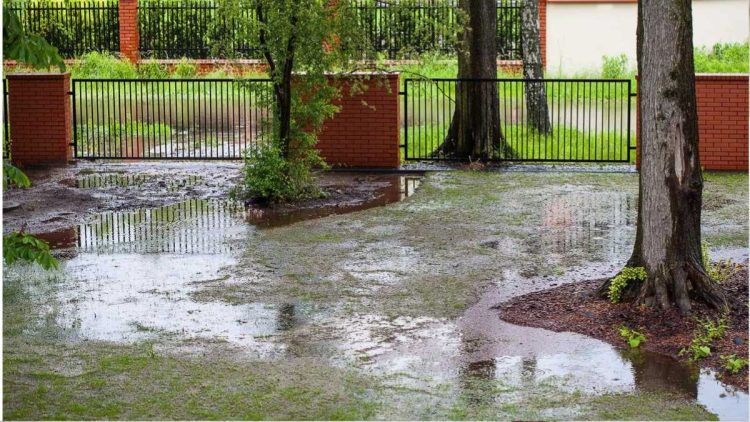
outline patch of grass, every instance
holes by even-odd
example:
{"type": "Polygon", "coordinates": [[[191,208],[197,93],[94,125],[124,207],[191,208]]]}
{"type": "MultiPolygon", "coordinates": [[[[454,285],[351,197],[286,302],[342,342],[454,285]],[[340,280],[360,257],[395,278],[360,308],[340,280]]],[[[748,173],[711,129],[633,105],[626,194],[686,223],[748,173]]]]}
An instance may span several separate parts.
{"type": "Polygon", "coordinates": [[[717,416],[694,404],[688,399],[674,395],[664,394],[655,394],[648,392],[641,392],[630,395],[620,394],[613,394],[596,397],[588,404],[589,410],[586,420],[718,420],[717,416]]]}
{"type": "MultiPolygon", "coordinates": [[[[526,125],[518,124],[506,124],[501,122],[501,128],[507,144],[512,149],[512,155],[504,157],[510,160],[516,159],[529,161],[568,160],[628,161],[628,144],[627,135],[619,132],[611,132],[597,131],[587,132],[562,126],[553,126],[551,133],[547,134],[540,133],[526,125]]],[[[436,153],[447,135],[449,123],[443,124],[426,124],[409,126],[407,136],[408,159],[430,158],[436,153]]],[[[631,154],[629,162],[634,162],[636,154],[631,154]]],[[[402,149],[402,159],[407,157],[402,149]]]]}
{"type": "MultiPolygon", "coordinates": [[[[206,358],[200,359],[150,355],[138,347],[120,347],[91,343],[71,350],[83,363],[84,370],[76,376],[69,376],[53,367],[59,356],[33,365],[16,360],[5,358],[4,391],[4,414],[7,419],[217,419],[353,420],[372,418],[379,405],[367,398],[375,385],[373,381],[350,372],[303,360],[293,360],[281,363],[255,362],[243,364],[226,360],[206,358]]],[[[36,350],[26,349],[18,343],[13,342],[5,345],[18,354],[21,347],[27,358],[45,356],[51,350],[47,344],[36,350]]]]}

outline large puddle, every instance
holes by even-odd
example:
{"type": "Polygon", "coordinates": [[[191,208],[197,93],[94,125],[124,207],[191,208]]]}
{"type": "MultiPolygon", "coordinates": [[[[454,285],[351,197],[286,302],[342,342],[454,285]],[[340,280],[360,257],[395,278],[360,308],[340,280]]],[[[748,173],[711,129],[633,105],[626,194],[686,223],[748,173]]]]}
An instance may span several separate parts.
{"type": "MultiPolygon", "coordinates": [[[[425,388],[447,383],[458,395],[476,380],[494,380],[514,389],[533,392],[538,386],[551,384],[568,391],[596,394],[641,391],[669,391],[697,401],[724,420],[747,419],[748,395],[722,383],[709,371],[699,371],[660,355],[627,352],[586,336],[516,326],[500,321],[492,307],[513,295],[549,286],[548,278],[521,272],[518,266],[509,268],[504,279],[524,286],[509,293],[506,284],[490,284],[478,302],[457,319],[379,315],[363,309],[352,310],[345,300],[332,306],[309,301],[230,303],[218,300],[198,300],[195,295],[203,287],[217,282],[232,286],[232,267],[239,265],[238,254],[259,227],[273,227],[332,214],[356,211],[400,201],[416,192],[421,179],[415,176],[382,176],[387,183],[369,201],[328,209],[304,210],[289,214],[249,210],[240,203],[194,199],[163,207],[132,211],[103,213],[76,227],[43,236],[55,247],[68,249],[62,270],[71,276],[58,293],[59,310],[55,314],[63,336],[71,340],[99,340],[131,343],[149,339],[164,339],[176,342],[225,342],[250,355],[262,358],[311,357],[396,377],[401,385],[425,388]]],[[[541,236],[528,241],[525,248],[540,249],[549,255],[590,254],[610,263],[627,255],[632,240],[635,210],[635,199],[626,192],[570,192],[545,199],[537,225],[541,236]]],[[[588,272],[601,275],[602,264],[589,267],[571,268],[554,280],[572,282],[588,272]]],[[[375,283],[395,282],[400,273],[382,274],[365,269],[375,283]]],[[[98,187],[103,184],[138,183],[115,178],[111,181],[87,180],[81,187],[98,187]]],[[[259,272],[258,283],[264,283],[265,276],[259,272]]],[[[485,400],[495,400],[491,390],[485,400]]]]}

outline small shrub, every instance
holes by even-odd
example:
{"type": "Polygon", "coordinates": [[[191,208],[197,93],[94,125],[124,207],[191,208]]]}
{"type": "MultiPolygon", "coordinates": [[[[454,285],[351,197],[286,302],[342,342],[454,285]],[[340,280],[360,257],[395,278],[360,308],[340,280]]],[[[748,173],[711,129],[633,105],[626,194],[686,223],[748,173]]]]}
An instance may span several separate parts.
{"type": "Polygon", "coordinates": [[[718,283],[721,283],[731,276],[736,270],[736,265],[731,259],[712,262],[710,256],[708,243],[702,240],[701,247],[702,261],[705,269],[710,278],[718,283]]]}
{"type": "Polygon", "coordinates": [[[694,51],[695,73],[747,73],[749,68],[748,65],[748,54],[750,50],[747,42],[745,43],[728,43],[724,44],[720,43],[713,45],[710,49],[706,47],[696,47],[694,51]]]}
{"type": "Polygon", "coordinates": [[[620,273],[613,278],[610,284],[608,294],[609,298],[612,303],[617,303],[621,300],[622,292],[629,282],[634,281],[644,281],[647,276],[645,269],[642,267],[625,267],[620,273]]]}
{"type": "Polygon", "coordinates": [[[14,166],[8,161],[3,161],[3,171],[4,175],[3,184],[3,188],[6,189],[9,187],[14,186],[21,188],[27,188],[31,186],[31,183],[28,177],[21,170],[14,166]]]}
{"type": "Polygon", "coordinates": [[[736,374],[740,372],[744,368],[748,365],[748,360],[743,358],[738,358],[735,353],[731,355],[721,355],[720,358],[724,364],[724,369],[732,374],[736,374]]]}
{"type": "Polygon", "coordinates": [[[72,77],[79,78],[106,79],[131,79],[137,77],[137,72],[134,66],[128,61],[120,59],[109,53],[91,52],[81,56],[79,62],[72,67],[72,77]]]}
{"type": "Polygon", "coordinates": [[[621,326],[619,329],[620,336],[624,338],[631,348],[637,348],[646,341],[645,335],[637,331],[632,330],[625,326],[621,326]]]}
{"type": "Polygon", "coordinates": [[[166,66],[162,64],[152,61],[141,63],[138,67],[138,76],[143,79],[163,79],[168,77],[169,73],[166,66]]]}
{"type": "Polygon", "coordinates": [[[283,157],[280,148],[274,143],[259,146],[255,149],[249,149],[245,155],[244,185],[242,191],[242,196],[254,198],[259,198],[273,202],[297,200],[307,197],[320,196],[320,191],[310,170],[309,163],[304,160],[288,160],[283,157]]]}
{"type": "Polygon", "coordinates": [[[710,356],[712,351],[711,346],[712,342],[716,339],[723,337],[726,331],[727,327],[726,317],[722,317],[715,322],[709,319],[703,320],[697,320],[698,326],[694,333],[693,338],[689,346],[680,350],[679,355],[688,354],[690,361],[695,361],[710,356]]]}
{"type": "Polygon", "coordinates": [[[627,55],[623,54],[617,56],[603,56],[602,73],[602,78],[609,79],[626,79],[629,77],[628,73],[628,60],[627,55]]]}
{"type": "Polygon", "coordinates": [[[197,66],[193,63],[189,62],[185,57],[174,67],[173,76],[177,78],[193,78],[197,76],[198,70],[197,66]]]}

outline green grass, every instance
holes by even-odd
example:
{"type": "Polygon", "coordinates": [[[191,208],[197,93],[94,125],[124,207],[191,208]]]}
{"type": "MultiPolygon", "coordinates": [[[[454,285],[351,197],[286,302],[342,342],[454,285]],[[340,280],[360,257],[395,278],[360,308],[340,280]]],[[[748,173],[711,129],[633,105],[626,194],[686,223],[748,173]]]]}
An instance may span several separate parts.
{"type": "Polygon", "coordinates": [[[104,125],[98,125],[91,123],[78,125],[76,129],[77,133],[77,145],[80,152],[85,155],[88,154],[101,155],[106,151],[122,150],[123,145],[123,139],[132,139],[136,137],[142,137],[148,139],[151,143],[155,143],[159,144],[164,143],[170,139],[173,133],[173,128],[167,124],[161,123],[148,123],[129,121],[124,123],[116,122],[104,125]]]}
{"type": "MultiPolygon", "coordinates": [[[[521,160],[583,160],[616,161],[627,160],[627,143],[626,134],[618,132],[586,132],[561,126],[553,127],[551,134],[542,134],[526,125],[507,125],[503,124],[501,128],[507,143],[513,151],[512,157],[521,160]]],[[[447,133],[448,125],[411,125],[408,130],[408,150],[410,159],[429,158],[438,148],[442,143],[447,133]]],[[[634,162],[636,156],[631,153],[630,162],[634,162]]],[[[636,142],[633,135],[631,143],[636,142]]]]}

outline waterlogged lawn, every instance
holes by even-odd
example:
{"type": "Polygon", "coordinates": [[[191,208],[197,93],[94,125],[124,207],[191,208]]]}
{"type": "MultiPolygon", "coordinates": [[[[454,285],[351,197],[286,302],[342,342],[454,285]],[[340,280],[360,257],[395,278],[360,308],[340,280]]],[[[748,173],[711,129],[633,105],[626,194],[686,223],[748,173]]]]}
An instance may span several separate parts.
{"type": "MultiPolygon", "coordinates": [[[[610,378],[628,377],[631,362],[610,346],[566,334],[509,326],[493,317],[494,299],[477,308],[488,288],[510,295],[540,288],[582,266],[622,265],[631,247],[637,175],[609,173],[523,173],[451,172],[429,174],[415,195],[389,206],[243,234],[229,243],[231,255],[112,254],[81,250],[64,260],[61,272],[47,273],[20,265],[5,269],[3,297],[4,374],[4,414],[7,419],[389,419],[655,419],[702,420],[716,418],[680,388],[643,390],[610,378]],[[121,321],[128,336],[112,335],[113,326],[100,321],[121,321]],[[622,373],[596,372],[595,365],[612,365],[622,373]],[[600,362],[587,356],[593,348],[606,352],[600,362]],[[141,306],[143,312],[110,314],[130,306],[141,306]],[[184,331],[170,329],[169,320],[185,321],[184,331]],[[552,377],[543,375],[559,367],[575,368],[552,377]],[[586,388],[586,382],[606,382],[602,390],[586,388]],[[271,315],[270,330],[251,334],[268,324],[263,315],[271,315]],[[250,332],[250,339],[236,341],[236,333],[250,332]],[[217,323],[221,335],[205,335],[217,323]],[[534,343],[548,348],[536,352],[534,343]]],[[[722,246],[747,247],[747,175],[707,173],[704,230],[710,242],[720,235],[734,237],[722,246]]],[[[201,239],[199,228],[189,234],[201,239]]]]}

